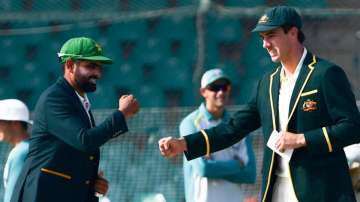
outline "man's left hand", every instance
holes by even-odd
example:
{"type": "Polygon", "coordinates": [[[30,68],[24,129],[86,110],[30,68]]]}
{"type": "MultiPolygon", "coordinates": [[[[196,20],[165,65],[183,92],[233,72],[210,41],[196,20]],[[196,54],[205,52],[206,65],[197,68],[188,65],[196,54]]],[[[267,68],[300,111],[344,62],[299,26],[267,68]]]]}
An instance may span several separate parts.
{"type": "Polygon", "coordinates": [[[108,189],[109,185],[108,187],[108,182],[103,176],[103,172],[99,172],[97,179],[95,179],[94,188],[95,191],[97,195],[105,195],[107,193],[108,189]]]}
{"type": "Polygon", "coordinates": [[[276,143],[275,145],[277,149],[278,149],[282,152],[283,152],[287,149],[295,149],[306,146],[306,142],[305,139],[304,134],[297,134],[289,132],[284,131],[280,131],[282,132],[279,132],[280,137],[276,143]]]}

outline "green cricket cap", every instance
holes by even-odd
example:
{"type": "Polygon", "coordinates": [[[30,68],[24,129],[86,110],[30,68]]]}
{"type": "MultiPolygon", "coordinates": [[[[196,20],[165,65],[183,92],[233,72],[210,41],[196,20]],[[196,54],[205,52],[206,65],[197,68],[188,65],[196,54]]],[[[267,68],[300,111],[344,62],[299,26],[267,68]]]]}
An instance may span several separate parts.
{"type": "Polygon", "coordinates": [[[294,8],[286,6],[276,6],[266,11],[264,15],[262,15],[258,21],[256,27],[251,31],[254,32],[264,32],[272,30],[285,25],[292,26],[294,26],[300,29],[301,29],[302,25],[302,21],[300,16],[299,14],[294,8]]]}
{"type": "Polygon", "coordinates": [[[68,59],[81,60],[93,61],[100,62],[106,64],[111,64],[113,60],[109,58],[104,56],[102,48],[97,42],[90,38],[84,37],[75,37],[77,38],[72,38],[65,42],[62,47],[58,55],[61,61],[61,63],[65,63],[68,59]]]}

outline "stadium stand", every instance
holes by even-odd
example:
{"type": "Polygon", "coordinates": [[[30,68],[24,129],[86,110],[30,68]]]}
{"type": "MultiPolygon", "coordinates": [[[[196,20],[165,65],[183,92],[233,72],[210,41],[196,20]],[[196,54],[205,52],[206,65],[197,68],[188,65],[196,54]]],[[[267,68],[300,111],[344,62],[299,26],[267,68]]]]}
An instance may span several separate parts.
{"type": "MultiPolygon", "coordinates": [[[[246,102],[257,85],[257,80],[266,72],[272,70],[275,66],[262,46],[260,38],[249,33],[258,17],[267,6],[284,4],[297,7],[304,16],[305,23],[304,30],[307,37],[305,44],[310,50],[332,60],[343,67],[351,80],[356,98],[360,97],[359,71],[360,67],[360,42],[358,21],[360,4],[357,0],[340,1],[336,0],[192,0],[48,0],[0,0],[0,45],[1,49],[0,74],[0,99],[17,98],[22,100],[33,110],[40,93],[63,74],[56,55],[63,43],[70,37],[86,35],[94,38],[102,44],[105,51],[116,62],[104,69],[103,79],[99,81],[97,92],[89,95],[98,122],[113,109],[117,107],[117,99],[123,94],[134,93],[143,108],[140,114],[130,123],[131,133],[113,141],[102,148],[102,157],[101,166],[110,182],[109,199],[114,202],[132,201],[139,202],[151,201],[184,202],[182,180],[181,157],[170,161],[159,156],[155,143],[160,137],[178,134],[178,126],[180,119],[202,101],[198,96],[199,78],[195,73],[200,66],[202,72],[215,67],[223,68],[231,77],[233,82],[231,104],[238,105],[246,102]]],[[[261,168],[261,132],[257,131],[253,138],[258,162],[257,167],[261,168]]],[[[245,186],[248,196],[257,196],[260,182],[260,171],[258,171],[257,185],[245,186]]],[[[0,143],[0,159],[3,163],[9,148],[5,145],[0,143]]],[[[3,187],[0,187],[0,199],[3,194],[3,187]]]]}

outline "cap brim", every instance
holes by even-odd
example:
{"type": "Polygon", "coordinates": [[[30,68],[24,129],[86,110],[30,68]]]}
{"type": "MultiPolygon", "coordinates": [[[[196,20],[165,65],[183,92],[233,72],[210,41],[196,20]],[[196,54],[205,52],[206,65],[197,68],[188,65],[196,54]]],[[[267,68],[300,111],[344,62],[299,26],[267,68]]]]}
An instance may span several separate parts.
{"type": "Polygon", "coordinates": [[[106,64],[111,64],[113,63],[112,59],[108,58],[104,56],[92,56],[88,57],[79,57],[76,59],[84,60],[93,61],[100,62],[106,64]]]}
{"type": "Polygon", "coordinates": [[[281,26],[275,25],[258,25],[250,32],[264,32],[272,30],[277,28],[281,26]]]}
{"type": "Polygon", "coordinates": [[[216,77],[208,81],[205,86],[202,86],[202,88],[206,88],[204,87],[208,86],[213,83],[219,80],[225,80],[229,82],[230,85],[231,83],[231,82],[230,78],[224,75],[218,77],[216,77]]]}

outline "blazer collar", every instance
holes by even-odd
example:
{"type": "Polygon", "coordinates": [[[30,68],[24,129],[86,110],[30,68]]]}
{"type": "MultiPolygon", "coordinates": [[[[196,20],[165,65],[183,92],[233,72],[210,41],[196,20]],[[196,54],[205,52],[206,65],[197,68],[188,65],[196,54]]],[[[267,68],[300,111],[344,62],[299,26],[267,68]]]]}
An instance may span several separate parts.
{"type": "MultiPolygon", "coordinates": [[[[291,98],[290,102],[289,115],[289,122],[290,122],[299,100],[300,96],[314,69],[314,65],[317,63],[316,58],[313,54],[308,51],[308,52],[304,60],[303,65],[301,69],[295,84],[291,98]]],[[[279,128],[278,121],[278,104],[280,84],[280,73],[281,67],[279,67],[270,75],[270,79],[269,92],[270,100],[272,116],[272,121],[273,129],[276,130],[279,128]]]]}
{"type": "Polygon", "coordinates": [[[71,101],[75,106],[81,110],[80,117],[81,115],[82,120],[87,120],[86,122],[90,128],[92,124],[89,119],[89,117],[82,104],[75,91],[75,90],[64,77],[60,77],[57,81],[56,84],[60,86],[66,93],[69,97],[71,101]]]}
{"type": "Polygon", "coordinates": [[[278,121],[278,101],[279,97],[280,79],[280,73],[281,67],[278,67],[270,76],[269,95],[270,102],[271,108],[272,118],[272,122],[273,130],[277,130],[279,128],[278,121]]]}
{"type": "Polygon", "coordinates": [[[301,94],[314,68],[313,66],[316,62],[316,59],[314,55],[309,52],[308,52],[305,58],[301,69],[298,77],[295,84],[291,98],[289,107],[289,117],[291,114],[292,110],[294,110],[296,106],[298,101],[298,96],[299,98],[301,94]]]}

